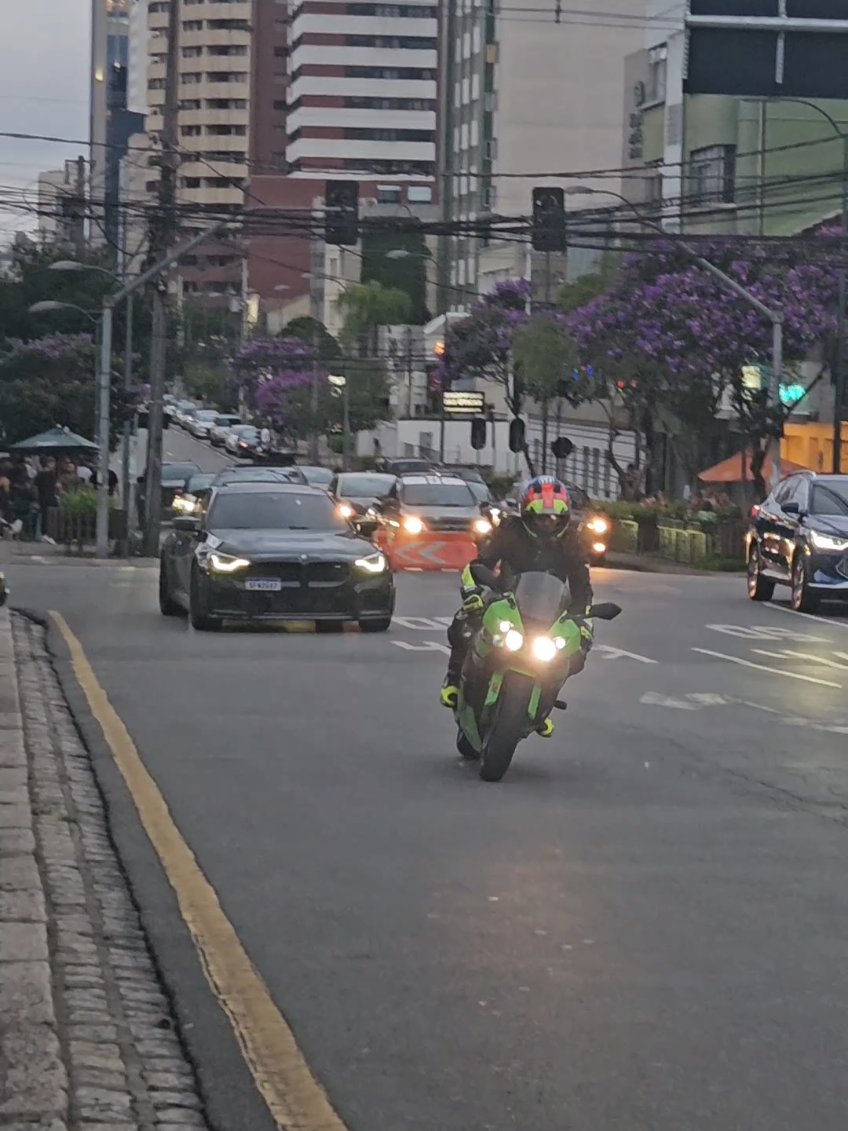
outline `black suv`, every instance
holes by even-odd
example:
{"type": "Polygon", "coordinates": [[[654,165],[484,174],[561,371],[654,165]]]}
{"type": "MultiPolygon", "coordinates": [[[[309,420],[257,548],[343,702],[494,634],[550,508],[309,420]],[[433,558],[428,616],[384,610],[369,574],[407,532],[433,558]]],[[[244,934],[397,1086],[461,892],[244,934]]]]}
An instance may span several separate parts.
{"type": "Polygon", "coordinates": [[[748,595],[754,601],[769,601],[777,584],[791,585],[791,607],[798,612],[814,612],[822,599],[848,601],[848,475],[819,474],[803,470],[784,479],[762,504],[754,508],[751,527],[747,535],[748,595]]]}

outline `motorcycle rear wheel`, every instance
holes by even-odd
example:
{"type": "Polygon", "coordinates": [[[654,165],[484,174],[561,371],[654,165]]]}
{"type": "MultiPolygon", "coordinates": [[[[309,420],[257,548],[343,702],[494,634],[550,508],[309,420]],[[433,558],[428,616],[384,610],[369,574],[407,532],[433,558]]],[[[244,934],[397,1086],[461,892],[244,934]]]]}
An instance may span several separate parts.
{"type": "Polygon", "coordinates": [[[514,672],[509,672],[505,677],[497,704],[494,722],[485,740],[479,774],[483,781],[495,783],[501,781],[509,768],[518,743],[526,736],[528,729],[528,709],[534,685],[533,678],[514,672]]]}

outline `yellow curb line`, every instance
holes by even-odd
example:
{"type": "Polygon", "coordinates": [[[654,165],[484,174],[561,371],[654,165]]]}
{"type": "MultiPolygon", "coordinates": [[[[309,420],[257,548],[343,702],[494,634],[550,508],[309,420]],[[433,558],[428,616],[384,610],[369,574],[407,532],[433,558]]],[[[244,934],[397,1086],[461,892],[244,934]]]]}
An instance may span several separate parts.
{"type": "Polygon", "coordinates": [[[49,612],[70,650],[74,672],[132,797],[143,826],[159,858],[178,901],[181,915],[192,937],[210,987],[227,1016],[258,1089],[280,1131],[348,1131],[309,1068],[290,1029],[224,913],[217,896],[175,824],[159,788],[147,770],[125,726],[96,677],[81,644],[59,612],[49,612]]]}

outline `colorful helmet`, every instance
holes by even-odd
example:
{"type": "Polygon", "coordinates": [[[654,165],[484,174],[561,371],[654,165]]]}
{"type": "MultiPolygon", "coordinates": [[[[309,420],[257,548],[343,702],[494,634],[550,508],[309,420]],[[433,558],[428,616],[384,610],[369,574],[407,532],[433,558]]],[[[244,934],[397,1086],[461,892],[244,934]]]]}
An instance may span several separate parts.
{"type": "Polygon", "coordinates": [[[534,479],[527,485],[521,497],[520,508],[522,519],[529,531],[535,535],[546,533],[561,536],[568,527],[571,510],[571,502],[569,494],[564,484],[556,478],[549,476],[542,476],[534,479]]]}

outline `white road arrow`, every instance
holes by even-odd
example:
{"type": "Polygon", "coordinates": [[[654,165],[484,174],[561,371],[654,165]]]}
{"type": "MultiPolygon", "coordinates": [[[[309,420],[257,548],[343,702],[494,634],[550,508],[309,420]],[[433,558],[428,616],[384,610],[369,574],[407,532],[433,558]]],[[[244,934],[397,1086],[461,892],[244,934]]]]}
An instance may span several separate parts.
{"type": "Polygon", "coordinates": [[[654,705],[666,708],[693,711],[699,710],[699,706],[685,700],[677,699],[656,693],[647,693],[641,697],[640,702],[647,705],[654,705]]]}
{"type": "Polygon", "coordinates": [[[448,646],[437,642],[429,641],[419,645],[413,644],[403,641],[391,641],[392,644],[403,649],[408,651],[425,652],[442,652],[449,655],[451,650],[448,646]]]}
{"type": "Polygon", "coordinates": [[[656,664],[658,661],[644,656],[610,646],[606,645],[595,645],[593,650],[602,654],[607,658],[611,659],[620,658],[626,658],[638,661],[647,664],[656,664]]]}

